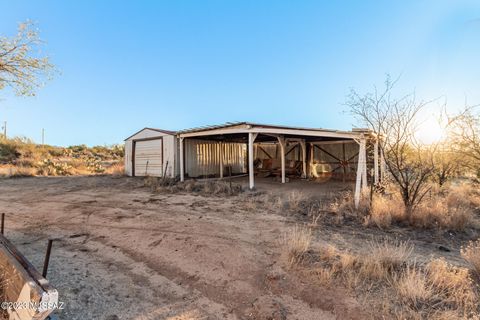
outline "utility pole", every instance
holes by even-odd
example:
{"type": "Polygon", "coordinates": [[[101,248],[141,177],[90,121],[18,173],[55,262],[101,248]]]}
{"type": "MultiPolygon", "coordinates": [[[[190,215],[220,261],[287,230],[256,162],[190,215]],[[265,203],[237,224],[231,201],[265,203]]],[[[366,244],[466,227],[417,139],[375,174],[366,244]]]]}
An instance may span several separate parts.
{"type": "Polygon", "coordinates": [[[42,147],[44,145],[45,141],[45,130],[46,129],[42,128],[42,147]]]}
{"type": "Polygon", "coordinates": [[[2,127],[3,131],[3,135],[6,140],[7,138],[7,121],[4,121],[4,126],[2,127]]]}

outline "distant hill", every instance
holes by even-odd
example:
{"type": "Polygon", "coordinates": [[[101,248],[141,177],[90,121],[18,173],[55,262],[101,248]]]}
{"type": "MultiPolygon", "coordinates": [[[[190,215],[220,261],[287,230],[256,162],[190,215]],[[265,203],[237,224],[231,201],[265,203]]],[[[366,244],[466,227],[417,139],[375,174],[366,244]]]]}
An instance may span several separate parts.
{"type": "Polygon", "coordinates": [[[85,145],[78,145],[67,147],[61,147],[46,145],[39,145],[26,138],[17,137],[10,139],[0,138],[0,177],[41,176],[86,175],[101,174],[123,174],[123,163],[124,149],[123,145],[100,146],[88,147],[85,145]]]}

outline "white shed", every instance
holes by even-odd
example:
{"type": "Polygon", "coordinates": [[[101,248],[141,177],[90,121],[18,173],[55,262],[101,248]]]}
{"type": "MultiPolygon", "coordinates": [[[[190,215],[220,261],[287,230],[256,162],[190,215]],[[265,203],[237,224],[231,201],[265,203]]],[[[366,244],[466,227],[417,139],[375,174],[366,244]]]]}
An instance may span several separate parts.
{"type": "Polygon", "coordinates": [[[176,157],[177,140],[174,132],[165,130],[150,128],[145,128],[125,139],[125,171],[128,176],[160,176],[175,177],[177,170],[176,171],[177,161],[176,157]]]}

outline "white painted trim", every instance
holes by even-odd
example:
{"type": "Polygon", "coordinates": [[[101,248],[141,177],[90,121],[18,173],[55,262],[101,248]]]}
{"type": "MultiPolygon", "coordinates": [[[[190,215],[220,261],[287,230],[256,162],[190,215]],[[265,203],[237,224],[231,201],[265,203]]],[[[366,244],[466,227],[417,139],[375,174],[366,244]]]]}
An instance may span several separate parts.
{"type": "Polygon", "coordinates": [[[300,143],[302,154],[302,178],[306,178],[307,176],[307,172],[306,155],[306,144],[305,140],[301,140],[300,143]]]}
{"type": "Polygon", "coordinates": [[[249,132],[248,135],[248,161],[249,185],[249,189],[253,189],[255,185],[254,184],[254,147],[253,149],[254,142],[258,134],[257,133],[249,132]]]}
{"type": "Polygon", "coordinates": [[[360,201],[361,195],[361,191],[367,187],[367,179],[366,174],[367,170],[366,161],[366,139],[361,139],[358,141],[359,145],[359,150],[356,181],[354,199],[355,204],[355,208],[358,208],[360,201]]]}

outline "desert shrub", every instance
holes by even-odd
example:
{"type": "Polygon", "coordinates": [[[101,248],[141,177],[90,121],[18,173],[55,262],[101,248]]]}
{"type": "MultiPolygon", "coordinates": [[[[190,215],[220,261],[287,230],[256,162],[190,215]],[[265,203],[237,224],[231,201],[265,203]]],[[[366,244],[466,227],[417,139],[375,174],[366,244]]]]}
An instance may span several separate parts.
{"type": "Polygon", "coordinates": [[[303,263],[306,257],[307,251],[309,250],[310,244],[312,240],[312,230],[308,227],[296,225],[289,232],[285,233],[281,242],[283,249],[282,253],[286,260],[288,267],[292,268],[303,263]]]}
{"type": "Polygon", "coordinates": [[[54,161],[50,159],[44,159],[44,160],[38,163],[37,165],[38,169],[37,170],[37,174],[47,176],[62,176],[71,175],[72,173],[72,166],[67,163],[54,161]]]}
{"type": "Polygon", "coordinates": [[[479,239],[475,241],[470,241],[467,246],[466,246],[461,249],[461,254],[464,259],[469,262],[470,266],[471,265],[478,275],[480,275],[480,239],[479,239]]]}
{"type": "Polygon", "coordinates": [[[102,158],[101,158],[97,156],[92,156],[90,157],[86,157],[85,160],[87,167],[91,172],[96,173],[102,173],[106,170],[105,169],[102,164],[102,158]]]}
{"type": "Polygon", "coordinates": [[[0,162],[5,163],[13,162],[15,160],[21,155],[16,144],[8,142],[9,141],[3,140],[0,143],[0,162]]]}

